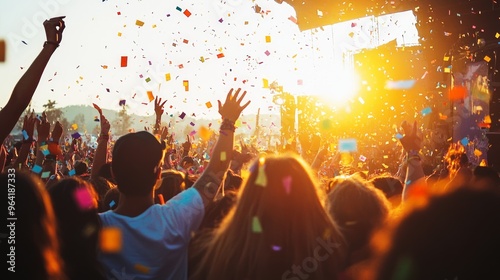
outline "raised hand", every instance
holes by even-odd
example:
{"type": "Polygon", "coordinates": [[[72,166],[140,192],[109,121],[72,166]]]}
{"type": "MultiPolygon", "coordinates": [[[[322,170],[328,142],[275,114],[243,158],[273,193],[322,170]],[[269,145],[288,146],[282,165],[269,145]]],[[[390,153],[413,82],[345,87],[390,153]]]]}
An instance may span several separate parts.
{"type": "Polygon", "coordinates": [[[223,105],[219,99],[218,102],[218,111],[223,119],[227,119],[234,123],[239,117],[241,113],[250,103],[250,100],[241,107],[241,103],[246,94],[245,90],[238,100],[238,96],[242,88],[238,88],[233,96],[234,89],[231,89],[228,93],[223,105]]]}
{"type": "Polygon", "coordinates": [[[417,152],[421,149],[422,141],[422,140],[418,134],[418,129],[416,120],[413,125],[409,124],[408,122],[404,121],[401,126],[404,132],[405,136],[399,140],[401,143],[406,152],[413,151],[417,151],[417,152]]]}
{"type": "Polygon", "coordinates": [[[50,124],[47,120],[47,117],[45,111],[44,111],[40,119],[36,119],[36,127],[38,135],[38,141],[42,142],[46,142],[48,140],[50,132],[50,124]]]}
{"type": "Polygon", "coordinates": [[[100,135],[109,135],[110,127],[110,123],[106,118],[105,116],[101,114],[100,119],[101,124],[101,128],[100,135]]]}
{"type": "Polygon", "coordinates": [[[53,129],[52,134],[52,141],[58,144],[61,137],[63,132],[63,128],[61,123],[58,121],[56,121],[56,122],[53,129]]]}
{"type": "Polygon", "coordinates": [[[167,139],[168,135],[168,133],[169,131],[167,126],[163,126],[162,131],[161,129],[161,134],[160,139],[164,141],[165,140],[167,139]]]}
{"type": "Polygon", "coordinates": [[[156,96],[155,101],[155,113],[157,117],[160,116],[162,116],[164,112],[164,106],[167,101],[166,99],[163,103],[162,100],[162,98],[158,98],[158,96],[156,96]]]}
{"type": "Polygon", "coordinates": [[[32,140],[35,127],[36,120],[37,120],[33,113],[32,113],[28,116],[29,115],[25,115],[23,123],[23,130],[26,131],[28,137],[29,138],[24,140],[32,140]]]}
{"type": "Polygon", "coordinates": [[[57,46],[59,45],[62,39],[62,35],[63,31],[65,28],[65,24],[64,20],[65,16],[60,16],[62,17],[55,17],[48,20],[45,20],[43,24],[44,26],[45,31],[47,40],[48,43],[53,44],[57,46]]]}

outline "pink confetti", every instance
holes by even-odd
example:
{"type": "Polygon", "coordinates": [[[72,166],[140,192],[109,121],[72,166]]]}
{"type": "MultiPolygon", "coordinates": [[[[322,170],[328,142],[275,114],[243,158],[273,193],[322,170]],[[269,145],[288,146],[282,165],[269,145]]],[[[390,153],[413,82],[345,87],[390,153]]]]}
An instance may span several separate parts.
{"type": "Polygon", "coordinates": [[[85,211],[93,208],[94,205],[92,196],[86,187],[80,187],[74,190],[74,198],[76,201],[81,211],[85,211]]]}

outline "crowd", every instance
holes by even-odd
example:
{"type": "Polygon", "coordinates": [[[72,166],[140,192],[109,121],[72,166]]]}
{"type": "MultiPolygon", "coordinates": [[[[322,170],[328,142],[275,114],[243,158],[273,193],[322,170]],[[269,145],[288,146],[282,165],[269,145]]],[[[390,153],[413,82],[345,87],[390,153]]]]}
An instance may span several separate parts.
{"type": "Polygon", "coordinates": [[[1,182],[3,187],[15,183],[15,212],[16,222],[15,267],[8,270],[10,279],[241,279],[500,279],[500,180],[498,172],[487,166],[472,167],[463,146],[456,144],[444,148],[442,164],[430,172],[424,170],[422,162],[422,134],[416,121],[403,122],[400,129],[401,137],[394,147],[402,153],[397,174],[380,174],[369,170],[345,172],[329,171],[340,168],[335,162],[342,161],[342,155],[330,150],[328,145],[317,145],[311,157],[289,147],[286,152],[270,149],[264,150],[242,143],[235,147],[235,123],[249,103],[241,89],[229,90],[226,99],[217,103],[221,119],[219,132],[194,147],[190,138],[181,144],[175,144],[174,137],[161,123],[165,102],[158,98],[154,101],[156,122],[151,131],[131,132],[112,141],[112,127],[98,105],[93,104],[99,114],[101,128],[95,149],[78,138],[67,141],[61,137],[65,128],[58,122],[49,123],[45,114],[23,113],[31,100],[45,67],[61,41],[65,21],[60,17],[44,21],[47,40],[39,55],[16,85],[7,104],[0,112],[0,138],[3,143],[0,152],[1,182]],[[7,143],[8,136],[21,116],[23,120],[23,140],[18,143],[7,143]]]}

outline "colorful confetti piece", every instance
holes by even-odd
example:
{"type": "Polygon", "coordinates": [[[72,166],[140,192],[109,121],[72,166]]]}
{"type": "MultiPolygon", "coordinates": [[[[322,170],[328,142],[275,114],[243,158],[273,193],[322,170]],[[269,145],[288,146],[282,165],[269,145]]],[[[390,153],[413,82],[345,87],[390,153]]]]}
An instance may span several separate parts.
{"type": "Polygon", "coordinates": [[[121,67],[127,67],[128,63],[128,57],[126,56],[121,56],[121,67]]]}
{"type": "Polygon", "coordinates": [[[115,227],[104,227],[106,228],[102,228],[100,235],[100,248],[102,252],[107,253],[117,253],[121,251],[122,245],[122,234],[120,229],[115,227]]]}
{"type": "Polygon", "coordinates": [[[80,187],[76,189],[75,188],[74,194],[73,192],[74,198],[78,206],[81,211],[85,211],[94,208],[94,202],[92,196],[89,191],[86,187],[80,187]]]}
{"type": "Polygon", "coordinates": [[[252,219],[252,232],[257,233],[262,233],[262,227],[260,223],[259,218],[256,216],[255,215],[252,219]]]}

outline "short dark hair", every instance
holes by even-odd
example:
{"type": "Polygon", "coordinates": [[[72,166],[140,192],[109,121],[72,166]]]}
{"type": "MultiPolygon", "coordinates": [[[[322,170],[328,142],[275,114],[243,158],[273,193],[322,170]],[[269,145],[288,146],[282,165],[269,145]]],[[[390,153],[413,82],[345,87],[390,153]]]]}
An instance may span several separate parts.
{"type": "Polygon", "coordinates": [[[165,142],[159,142],[151,133],[144,131],[127,134],[121,137],[116,142],[112,154],[112,161],[111,166],[114,177],[120,192],[126,195],[138,196],[145,195],[152,191],[157,179],[157,173],[163,160],[165,147],[165,142]]]}

